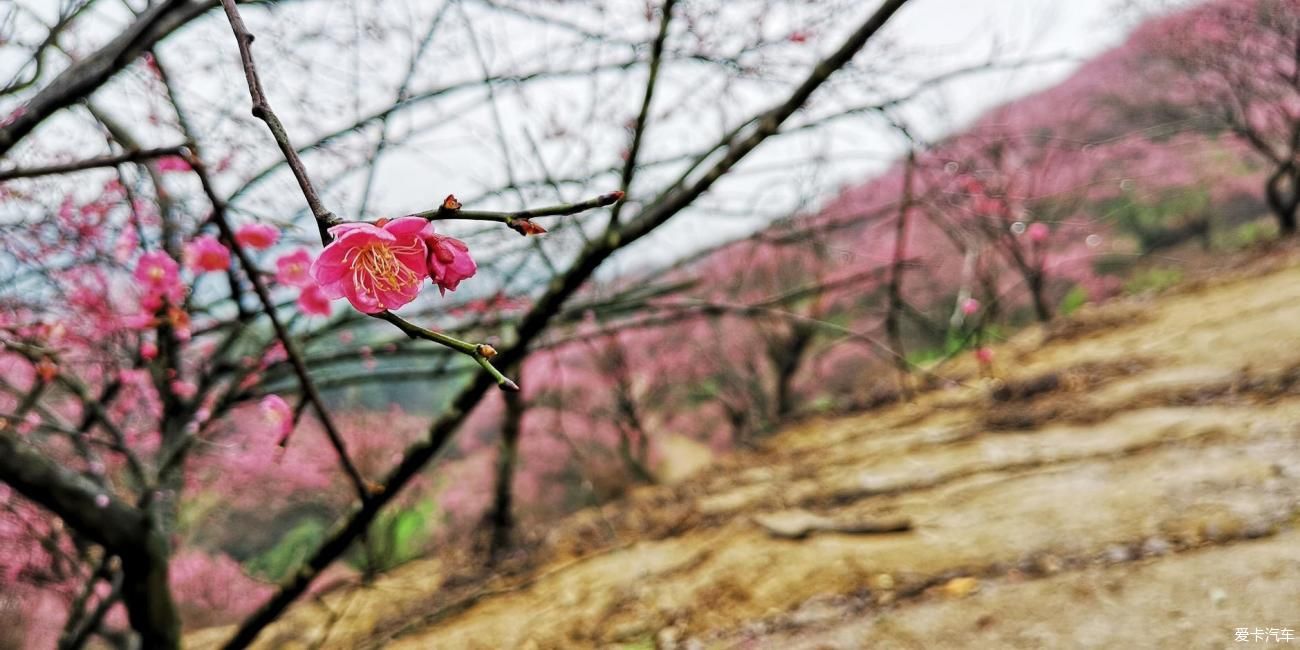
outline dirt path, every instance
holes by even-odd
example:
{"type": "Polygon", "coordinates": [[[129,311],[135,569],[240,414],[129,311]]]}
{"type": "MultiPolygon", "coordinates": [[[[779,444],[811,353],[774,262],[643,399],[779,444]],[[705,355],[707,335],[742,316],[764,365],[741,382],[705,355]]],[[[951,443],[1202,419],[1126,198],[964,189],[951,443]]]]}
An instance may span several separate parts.
{"type": "MultiPolygon", "coordinates": [[[[365,589],[342,591],[296,609],[264,639],[268,647],[314,647],[328,629],[324,647],[467,648],[853,648],[1236,647],[1235,628],[1288,628],[1300,636],[1300,278],[1300,264],[1280,254],[1224,280],[1208,280],[1157,299],[1110,304],[1050,328],[1026,332],[997,351],[999,382],[980,381],[924,394],[915,403],[845,418],[804,423],[775,437],[762,452],[735,456],[683,485],[640,490],[626,500],[570,517],[540,552],[538,564],[509,577],[446,586],[437,561],[417,562],[365,589]],[[864,534],[861,529],[902,519],[911,524],[907,531],[864,534]]],[[[199,648],[227,632],[213,629],[192,637],[199,648]]],[[[959,365],[944,372],[971,375],[974,368],[959,365]]]]}

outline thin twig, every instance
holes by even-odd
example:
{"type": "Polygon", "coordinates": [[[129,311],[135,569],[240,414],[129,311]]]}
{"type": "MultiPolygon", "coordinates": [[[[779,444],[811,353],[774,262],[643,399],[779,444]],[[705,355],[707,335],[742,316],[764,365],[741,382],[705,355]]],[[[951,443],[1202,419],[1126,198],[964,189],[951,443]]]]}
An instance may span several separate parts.
{"type": "Polygon", "coordinates": [[[494,378],[502,389],[513,392],[518,391],[519,387],[515,382],[506,377],[489,362],[497,353],[493,347],[483,344],[473,344],[442,333],[416,325],[388,311],[383,311],[372,316],[393,324],[410,337],[433,341],[472,357],[486,371],[494,378]]]}
{"type": "Polygon", "coordinates": [[[518,231],[523,227],[519,222],[541,217],[562,216],[572,215],[599,208],[617,204],[624,196],[623,192],[615,191],[576,203],[555,205],[546,207],[504,212],[463,210],[458,208],[450,208],[444,205],[432,210],[418,212],[411,215],[432,221],[439,220],[464,220],[502,223],[518,231]]]}
{"type": "MultiPolygon", "coordinates": [[[[142,462],[127,444],[127,436],[109,416],[104,403],[91,395],[90,389],[76,378],[62,372],[57,372],[53,380],[72,393],[86,410],[88,416],[92,414],[94,419],[83,418],[83,424],[88,424],[79,429],[77,436],[89,431],[89,425],[96,421],[108,432],[114,443],[114,450],[120,450],[127,462],[127,468],[132,478],[144,485],[146,477],[142,462]]],[[[52,358],[50,351],[43,347],[30,345],[17,341],[7,340],[3,342],[6,349],[16,352],[33,364],[37,364],[43,359],[52,358]]]]}
{"type": "Polygon", "coordinates": [[[216,192],[203,162],[194,155],[189,159],[213,207],[212,220],[216,225],[226,245],[231,248],[250,281],[263,307],[301,385],[304,394],[313,406],[332,445],[336,450],[340,463],[363,502],[370,497],[370,488],[348,455],[346,444],[334,423],[293,339],[277,312],[268,290],[256,266],[236,238],[225,215],[225,204],[216,192]]]}
{"type": "Polygon", "coordinates": [[[107,614],[121,598],[124,576],[119,572],[111,576],[109,593],[102,597],[88,617],[82,622],[68,639],[66,644],[60,643],[60,649],[75,650],[83,647],[90,638],[100,627],[107,614]]]}
{"type": "MultiPolygon", "coordinates": [[[[642,105],[633,129],[632,140],[628,150],[624,167],[621,176],[620,188],[623,193],[629,192],[636,170],[644,134],[648,124],[653,96],[661,64],[664,47],[672,15],[672,10],[676,0],[666,0],[661,9],[662,15],[658,33],[652,45],[651,57],[642,105]]],[[[609,229],[617,228],[623,204],[619,203],[612,208],[609,225],[609,229]]]]}
{"type": "Polygon", "coordinates": [[[50,175],[65,174],[97,168],[113,167],[126,163],[140,162],[162,157],[183,155],[185,146],[178,146],[128,151],[120,154],[98,157],[75,162],[37,167],[0,170],[0,182],[23,178],[29,178],[50,175]]]}
{"type": "Polygon", "coordinates": [[[236,38],[253,106],[251,114],[266,124],[291,170],[316,221],[324,244],[332,240],[327,228],[338,223],[338,219],[324,207],[299,155],[292,145],[284,125],[269,105],[251,51],[254,36],[247,30],[234,0],[220,0],[236,38]]]}
{"type": "MultiPolygon", "coordinates": [[[[329,228],[342,222],[324,207],[308,174],[282,123],[271,108],[261,83],[251,51],[254,36],[247,30],[234,0],[221,0],[239,47],[243,67],[253,105],[252,114],[266,124],[294,175],[317,224],[323,245],[328,245],[332,240],[329,228]]],[[[405,333],[451,347],[471,356],[506,390],[518,390],[517,385],[502,375],[489,361],[491,356],[480,352],[489,346],[469,344],[414,325],[388,312],[375,316],[401,327],[405,333]]],[[[249,267],[249,276],[256,276],[256,271],[249,267]]],[[[217,195],[210,194],[211,198],[217,200],[217,195]]]]}
{"type": "Polygon", "coordinates": [[[25,102],[0,129],[0,158],[8,153],[16,144],[54,113],[88,96],[156,43],[204,13],[215,5],[215,0],[192,2],[188,0],[164,0],[153,5],[139,14],[136,20],[100,49],[86,56],[79,57],[41,90],[25,102]]]}

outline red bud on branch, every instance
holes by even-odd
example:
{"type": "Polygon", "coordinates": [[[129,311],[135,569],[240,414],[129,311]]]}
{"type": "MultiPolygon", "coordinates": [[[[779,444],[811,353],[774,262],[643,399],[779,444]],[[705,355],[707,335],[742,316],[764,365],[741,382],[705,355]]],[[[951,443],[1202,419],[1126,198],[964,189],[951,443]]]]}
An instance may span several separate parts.
{"type": "Polygon", "coordinates": [[[545,234],[548,230],[528,219],[514,219],[508,222],[509,227],[524,236],[545,234]]]}

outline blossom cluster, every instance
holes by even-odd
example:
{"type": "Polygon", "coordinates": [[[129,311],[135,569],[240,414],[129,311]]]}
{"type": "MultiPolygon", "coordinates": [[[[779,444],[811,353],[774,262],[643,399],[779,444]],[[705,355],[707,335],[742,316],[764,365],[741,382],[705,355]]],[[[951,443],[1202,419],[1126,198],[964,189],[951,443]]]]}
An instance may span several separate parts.
{"type": "MultiPolygon", "coordinates": [[[[368,314],[399,308],[415,299],[426,277],[444,294],[475,274],[478,269],[463,241],[436,233],[433,225],[418,217],[405,217],[393,220],[382,219],[376,223],[345,223],[329,229],[333,239],[315,260],[306,249],[297,249],[277,258],[275,279],[282,286],[299,288],[298,307],[306,315],[329,316],[331,299],[346,298],[358,310],[368,314]]],[[[164,251],[155,250],[140,255],[133,275],[140,290],[142,314],[132,322],[140,329],[157,325],[159,310],[178,311],[186,292],[180,274],[180,265],[164,251]]],[[[216,236],[200,235],[184,245],[184,266],[196,275],[229,270],[232,254],[216,236]]],[[[237,229],[234,238],[244,249],[267,250],[279,241],[279,231],[268,224],[250,224],[237,229]]]]}
{"type": "MultiPolygon", "coordinates": [[[[306,316],[330,316],[332,300],[345,297],[363,313],[375,313],[405,305],[415,298],[427,277],[443,292],[456,289],[462,281],[473,276],[478,269],[464,242],[436,233],[430,223],[416,216],[374,223],[346,223],[330,229],[332,240],[317,259],[303,247],[283,253],[275,260],[274,282],[277,287],[298,290],[297,307],[306,316]]],[[[160,346],[146,332],[165,325],[177,342],[186,342],[192,338],[189,284],[207,274],[230,272],[232,252],[227,246],[230,241],[208,234],[197,235],[183,246],[182,264],[164,249],[140,250],[139,238],[128,228],[115,246],[115,255],[120,262],[136,257],[132,275],[137,289],[138,310],[116,321],[127,329],[141,331],[139,358],[148,364],[158,357],[160,346]]],[[[273,439],[285,442],[297,423],[294,412],[282,398],[271,393],[260,402],[262,424],[273,432],[273,439]]],[[[243,251],[267,251],[280,242],[280,231],[272,225],[250,224],[236,228],[230,239],[243,251]]],[[[190,373],[185,368],[169,368],[162,389],[186,403],[198,398],[198,385],[185,377],[190,373]]],[[[284,346],[276,344],[265,351],[262,368],[284,359],[284,346]]],[[[194,426],[201,427],[210,417],[211,405],[204,403],[196,414],[194,426]]],[[[253,372],[240,382],[246,389],[257,383],[261,373],[253,372]]],[[[22,422],[22,427],[33,430],[38,422],[22,422]]],[[[51,374],[58,369],[47,360],[51,374]]]]}
{"type": "Polygon", "coordinates": [[[475,275],[477,268],[464,242],[436,233],[432,224],[419,217],[403,217],[392,220],[381,220],[375,224],[363,223],[346,223],[332,227],[329,232],[334,238],[311,266],[310,273],[328,299],[346,298],[360,312],[371,314],[398,308],[414,300],[427,277],[443,292],[456,289],[460,282],[475,275]]]}

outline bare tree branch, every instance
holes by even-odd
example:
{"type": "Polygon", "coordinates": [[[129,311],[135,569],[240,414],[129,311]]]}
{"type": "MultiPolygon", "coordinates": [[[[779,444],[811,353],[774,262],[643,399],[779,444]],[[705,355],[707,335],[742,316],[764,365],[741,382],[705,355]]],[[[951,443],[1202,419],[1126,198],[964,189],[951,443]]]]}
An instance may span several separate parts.
{"type": "MultiPolygon", "coordinates": [[[[525,356],[528,347],[541,333],[567,300],[591,277],[597,267],[617,249],[646,234],[685,208],[744,157],[778,129],[833,73],[847,64],[908,0],[886,0],[834,53],[817,64],[809,75],[784,102],[745,124],[758,122],[757,128],[742,140],[727,145],[727,155],[687,189],[672,190],[626,226],[588,244],[567,272],[553,281],[519,324],[514,345],[501,355],[503,368],[525,356]]],[[[224,647],[230,649],[246,647],[295,600],[302,594],[316,577],[339,557],[364,533],[383,507],[443,448],[493,383],[486,374],[478,374],[452,401],[449,407],[433,423],[425,439],[408,449],[401,462],[389,475],[374,498],[364,503],[330,534],[324,543],[273,597],[244,622],[224,647]]],[[[231,0],[224,0],[228,12],[235,11],[231,0]]]]}
{"type": "Polygon", "coordinates": [[[167,0],[143,12],[136,21],[101,49],[77,61],[38,93],[14,114],[8,124],[0,127],[0,157],[4,156],[14,145],[52,114],[87,96],[157,43],[178,29],[217,5],[217,0],[167,0]]]}
{"type": "Polygon", "coordinates": [[[71,173],[85,170],[108,167],[115,167],[122,164],[140,162],[162,157],[181,155],[184,151],[183,145],[159,148],[128,151],[120,154],[105,156],[69,163],[27,168],[13,168],[0,171],[0,182],[16,179],[71,173]]]}

